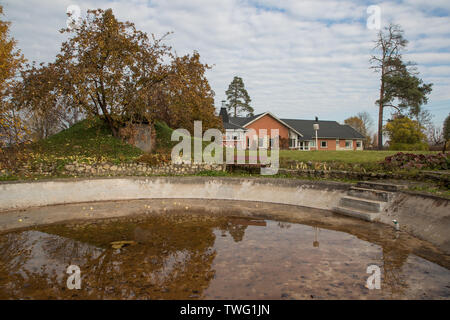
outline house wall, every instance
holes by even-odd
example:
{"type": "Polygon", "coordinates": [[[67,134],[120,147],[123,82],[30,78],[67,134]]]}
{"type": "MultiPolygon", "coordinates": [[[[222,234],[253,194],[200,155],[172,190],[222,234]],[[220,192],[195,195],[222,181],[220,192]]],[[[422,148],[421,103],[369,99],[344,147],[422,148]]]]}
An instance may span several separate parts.
{"type": "Polygon", "coordinates": [[[267,130],[267,134],[270,135],[271,128],[272,129],[278,129],[280,138],[283,138],[288,139],[289,137],[289,129],[281,123],[269,115],[266,115],[261,118],[250,124],[250,125],[246,126],[246,128],[250,129],[254,129],[258,134],[260,129],[265,129],[267,130]]]}
{"type": "MultiPolygon", "coordinates": [[[[244,127],[246,128],[255,130],[257,134],[261,137],[259,130],[263,129],[267,130],[267,135],[270,136],[272,129],[278,129],[279,133],[280,139],[289,139],[289,129],[281,123],[269,115],[264,115],[263,117],[244,127]]],[[[246,133],[246,137],[249,136],[250,141],[254,140],[250,133],[246,133]]],[[[265,138],[265,147],[268,147],[268,142],[265,138]]],[[[244,139],[247,141],[247,138],[244,139]]]]}
{"type": "MultiPolygon", "coordinates": [[[[336,139],[323,139],[319,138],[318,141],[318,146],[319,146],[318,150],[336,150],[336,139]],[[322,141],[327,141],[327,148],[324,148],[320,147],[322,141]]],[[[314,147],[310,147],[310,150],[315,150],[318,148],[314,147]]],[[[314,139],[313,141],[315,142],[316,140],[314,139]]]]}
{"type": "MultiPolygon", "coordinates": [[[[346,140],[351,140],[349,139],[339,139],[339,144],[336,143],[336,139],[320,139],[319,137],[318,141],[319,145],[319,151],[321,150],[363,150],[362,145],[362,140],[360,140],[361,142],[361,148],[357,149],[357,143],[358,139],[352,139],[352,148],[350,149],[346,149],[345,146],[346,140]],[[321,143],[321,141],[327,141],[327,148],[322,148],[320,147],[321,143]]],[[[316,148],[314,147],[310,147],[310,150],[316,150],[316,148]]]]}

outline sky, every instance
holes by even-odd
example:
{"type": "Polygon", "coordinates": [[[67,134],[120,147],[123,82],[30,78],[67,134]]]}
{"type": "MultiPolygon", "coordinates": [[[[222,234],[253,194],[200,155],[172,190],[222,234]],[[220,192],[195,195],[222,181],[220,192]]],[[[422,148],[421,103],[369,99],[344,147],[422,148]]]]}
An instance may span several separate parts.
{"type": "MultiPolygon", "coordinates": [[[[434,84],[426,109],[432,113],[434,125],[441,127],[450,110],[450,0],[363,1],[337,0],[154,0],[69,0],[0,0],[0,4],[4,5],[5,20],[11,21],[11,34],[18,42],[18,46],[29,61],[44,62],[53,61],[66,37],[57,31],[66,26],[67,8],[72,5],[79,6],[83,18],[87,9],[112,8],[118,20],[134,22],[138,29],[159,37],[168,32],[173,32],[165,41],[180,55],[191,53],[195,50],[199,52],[202,62],[213,66],[206,74],[210,84],[215,93],[215,105],[219,108],[229,84],[235,75],[241,77],[252,100],[251,104],[256,113],[269,111],[281,118],[314,119],[315,115],[324,120],[335,120],[342,123],[344,119],[363,111],[369,112],[376,126],[378,112],[375,102],[379,93],[379,75],[369,68],[369,62],[378,30],[366,24],[372,13],[367,11],[368,6],[375,5],[380,8],[380,23],[382,28],[392,22],[400,25],[409,44],[403,56],[405,60],[415,62],[424,82],[434,84]]],[[[390,110],[386,110],[385,120],[389,118],[390,110]]]]}

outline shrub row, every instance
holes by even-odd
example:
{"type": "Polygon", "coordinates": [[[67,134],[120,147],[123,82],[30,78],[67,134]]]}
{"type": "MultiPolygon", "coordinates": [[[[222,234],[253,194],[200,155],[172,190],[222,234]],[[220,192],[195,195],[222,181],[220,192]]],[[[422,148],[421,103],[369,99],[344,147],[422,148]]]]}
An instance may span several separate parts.
{"type": "Polygon", "coordinates": [[[406,153],[400,152],[390,156],[386,157],[380,164],[386,169],[390,170],[398,168],[403,169],[421,169],[442,170],[446,170],[450,168],[450,153],[424,154],[420,154],[406,153]]]}

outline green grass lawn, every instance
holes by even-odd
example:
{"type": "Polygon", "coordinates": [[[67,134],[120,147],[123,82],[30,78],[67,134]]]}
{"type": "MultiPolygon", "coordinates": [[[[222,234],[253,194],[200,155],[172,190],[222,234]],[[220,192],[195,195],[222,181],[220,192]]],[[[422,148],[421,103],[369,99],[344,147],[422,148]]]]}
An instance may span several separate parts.
{"type": "MultiPolygon", "coordinates": [[[[311,151],[289,150],[280,150],[280,159],[285,160],[293,160],[305,162],[311,161],[314,162],[338,162],[355,164],[358,163],[375,163],[383,160],[388,156],[398,153],[399,151],[375,151],[370,150],[358,151],[311,151]]],[[[414,153],[434,153],[429,151],[411,151],[414,153]]],[[[407,152],[412,152],[410,151],[404,151],[407,152]]]]}

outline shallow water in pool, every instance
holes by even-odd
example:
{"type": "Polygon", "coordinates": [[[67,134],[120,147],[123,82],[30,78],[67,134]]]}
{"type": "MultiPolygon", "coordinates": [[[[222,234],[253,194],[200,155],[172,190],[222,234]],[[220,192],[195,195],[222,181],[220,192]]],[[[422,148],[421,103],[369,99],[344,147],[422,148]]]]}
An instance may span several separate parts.
{"type": "MultiPolygon", "coordinates": [[[[219,216],[193,213],[189,214],[154,215],[146,217],[70,223],[35,228],[0,235],[0,299],[393,299],[450,299],[450,270],[440,264],[437,256],[434,263],[412,253],[412,247],[420,245],[420,240],[411,241],[382,227],[372,227],[374,240],[367,241],[349,233],[285,221],[233,216],[219,216]],[[367,284],[367,268],[372,265],[379,266],[381,273],[381,289],[368,289],[367,284]],[[81,272],[81,289],[68,290],[68,265],[78,265],[81,272]],[[113,241],[130,241],[113,248],[113,241]]],[[[442,259],[448,261],[448,255],[442,259]]]]}

